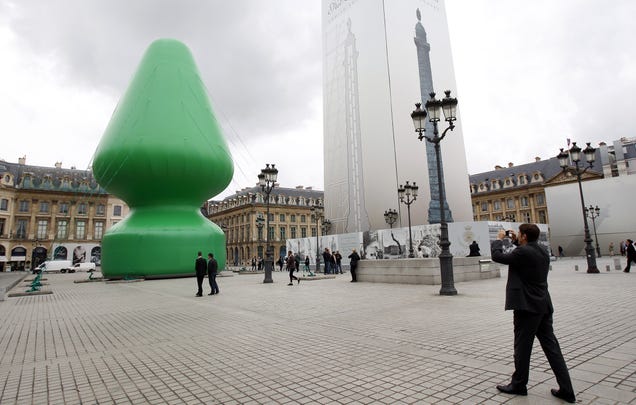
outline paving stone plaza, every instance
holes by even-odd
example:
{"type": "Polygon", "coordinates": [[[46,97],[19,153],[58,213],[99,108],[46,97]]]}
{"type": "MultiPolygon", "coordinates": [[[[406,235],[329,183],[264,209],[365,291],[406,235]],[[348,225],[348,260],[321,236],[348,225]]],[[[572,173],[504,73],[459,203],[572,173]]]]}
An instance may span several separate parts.
{"type": "MultiPolygon", "coordinates": [[[[46,286],[54,294],[7,298],[0,302],[0,404],[168,404],[331,403],[542,404],[561,403],[549,393],[557,385],[539,345],[535,343],[527,398],[499,394],[495,385],[508,382],[512,369],[512,311],[504,312],[505,266],[499,279],[457,283],[458,297],[438,296],[439,286],[360,283],[350,283],[348,274],[325,280],[303,280],[299,285],[287,286],[287,273],[274,272],[274,284],[262,284],[263,275],[238,275],[218,279],[221,295],[195,298],[195,278],[172,279],[125,283],[73,283],[88,278],[86,273],[46,275],[46,286]]],[[[600,274],[586,274],[583,258],[554,261],[549,281],[555,309],[555,330],[572,376],[579,404],[636,404],[636,274],[604,270],[610,258],[599,258],[600,274]]],[[[22,281],[11,292],[27,290],[22,281]]]]}

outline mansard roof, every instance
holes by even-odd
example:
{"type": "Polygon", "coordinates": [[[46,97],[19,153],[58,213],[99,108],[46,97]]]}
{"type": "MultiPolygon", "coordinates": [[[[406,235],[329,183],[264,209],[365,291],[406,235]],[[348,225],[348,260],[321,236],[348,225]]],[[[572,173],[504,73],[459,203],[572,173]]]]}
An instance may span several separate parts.
{"type": "MultiPolygon", "coordinates": [[[[544,181],[548,181],[558,175],[564,170],[559,166],[559,161],[556,157],[552,157],[546,160],[541,160],[516,166],[510,166],[497,169],[490,171],[474,174],[469,176],[469,183],[472,185],[478,185],[483,182],[487,181],[491,181],[496,179],[503,180],[508,177],[516,179],[523,174],[530,176],[537,172],[542,174],[544,181]]],[[[596,158],[590,171],[602,174],[603,172],[599,149],[597,148],[595,153],[596,158]]],[[[533,185],[530,181],[528,184],[519,185],[515,183],[515,187],[533,185]]]]}
{"type": "MultiPolygon", "coordinates": [[[[325,196],[323,191],[306,188],[300,186],[295,188],[289,188],[277,186],[271,191],[271,196],[282,196],[294,198],[297,197],[303,197],[307,199],[321,199],[325,196]]],[[[237,191],[232,195],[226,197],[221,200],[211,200],[210,204],[216,204],[233,199],[238,197],[251,195],[264,194],[261,189],[261,187],[257,185],[257,186],[245,188],[239,191],[237,191]]]]}
{"type": "Polygon", "coordinates": [[[11,175],[11,180],[9,184],[17,189],[28,190],[37,190],[59,192],[65,192],[95,194],[105,195],[108,194],[97,182],[94,177],[92,171],[88,170],[68,169],[67,168],[38,166],[7,162],[0,160],[0,176],[11,175]]]}

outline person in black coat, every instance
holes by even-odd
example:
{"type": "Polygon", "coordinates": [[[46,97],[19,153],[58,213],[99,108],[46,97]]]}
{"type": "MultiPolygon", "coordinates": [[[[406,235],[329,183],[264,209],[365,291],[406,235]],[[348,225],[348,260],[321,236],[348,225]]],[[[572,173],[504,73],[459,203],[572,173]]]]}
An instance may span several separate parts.
{"type": "Polygon", "coordinates": [[[519,237],[512,230],[507,233],[518,246],[509,253],[503,253],[503,240],[506,235],[506,231],[500,229],[497,240],[492,242],[492,259],[496,262],[508,265],[508,278],[506,288],[505,310],[513,310],[514,340],[514,356],[515,370],[508,385],[498,385],[496,389],[505,393],[519,395],[527,395],[527,389],[531,352],[535,336],[537,337],[559,384],[559,389],[552,389],[551,394],[573,404],[576,400],[569,373],[558,342],[553,331],[553,307],[548,289],[547,277],[549,272],[550,258],[546,249],[537,242],[540,232],[539,228],[533,224],[522,224],[519,228],[519,237]]]}
{"type": "Polygon", "coordinates": [[[626,247],[627,265],[625,269],[624,268],[624,272],[629,273],[631,268],[631,263],[632,261],[636,262],[636,248],[635,248],[632,240],[627,238],[626,247]]]}
{"type": "Polygon", "coordinates": [[[202,296],[202,286],[203,280],[206,274],[207,266],[206,260],[202,256],[202,254],[199,250],[198,256],[195,262],[195,269],[198,289],[196,294],[197,298],[202,296]]]}
{"type": "Polygon", "coordinates": [[[352,278],[351,282],[357,282],[356,271],[358,263],[361,259],[359,255],[356,251],[356,249],[353,249],[351,254],[347,257],[350,259],[350,270],[352,278]]]}
{"type": "Polygon", "coordinates": [[[213,253],[208,253],[208,258],[207,267],[209,283],[211,289],[211,293],[207,295],[219,294],[219,288],[216,279],[218,267],[218,263],[214,257],[213,253]]]}
{"type": "Polygon", "coordinates": [[[475,241],[473,241],[469,246],[469,253],[468,257],[470,257],[481,256],[480,251],[480,249],[478,243],[475,241]]]}

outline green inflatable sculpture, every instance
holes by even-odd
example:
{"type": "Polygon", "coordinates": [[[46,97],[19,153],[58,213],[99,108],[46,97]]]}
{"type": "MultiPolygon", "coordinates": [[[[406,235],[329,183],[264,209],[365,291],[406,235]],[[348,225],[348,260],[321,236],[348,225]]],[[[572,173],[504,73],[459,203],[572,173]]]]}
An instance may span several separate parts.
{"type": "Polygon", "coordinates": [[[233,174],[233,164],[229,150],[211,108],[204,85],[189,49],[177,40],[161,39],[152,43],[146,52],[125,94],[120,101],[98,146],[93,161],[93,172],[100,185],[110,193],[124,200],[131,210],[129,215],[106,232],[102,241],[102,270],[104,277],[113,279],[131,277],[172,277],[193,275],[197,251],[214,253],[220,269],[224,268],[226,257],[224,232],[202,215],[200,208],[204,201],[215,196],[229,184],[233,174]]]}

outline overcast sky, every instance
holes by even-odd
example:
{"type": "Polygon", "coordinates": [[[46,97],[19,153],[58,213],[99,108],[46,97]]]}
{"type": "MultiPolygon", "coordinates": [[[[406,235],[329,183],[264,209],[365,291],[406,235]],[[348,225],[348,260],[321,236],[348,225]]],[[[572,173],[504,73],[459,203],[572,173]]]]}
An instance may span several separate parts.
{"type": "MultiPolygon", "coordinates": [[[[254,184],[264,163],[276,162],[282,187],[301,185],[323,189],[322,115],[321,8],[319,0],[234,0],[230,1],[176,0],[0,0],[0,158],[13,163],[26,154],[27,164],[51,166],[58,160],[66,167],[89,168],[93,153],[120,97],[126,89],[144,51],[155,38],[173,37],[189,45],[202,76],[216,115],[224,129],[235,163],[235,178],[223,195],[254,184]]],[[[636,106],[636,0],[445,0],[457,83],[453,93],[458,95],[470,174],[490,170],[497,164],[527,163],[537,156],[544,158],[556,155],[568,137],[582,145],[636,136],[634,125],[636,106]]]]}

